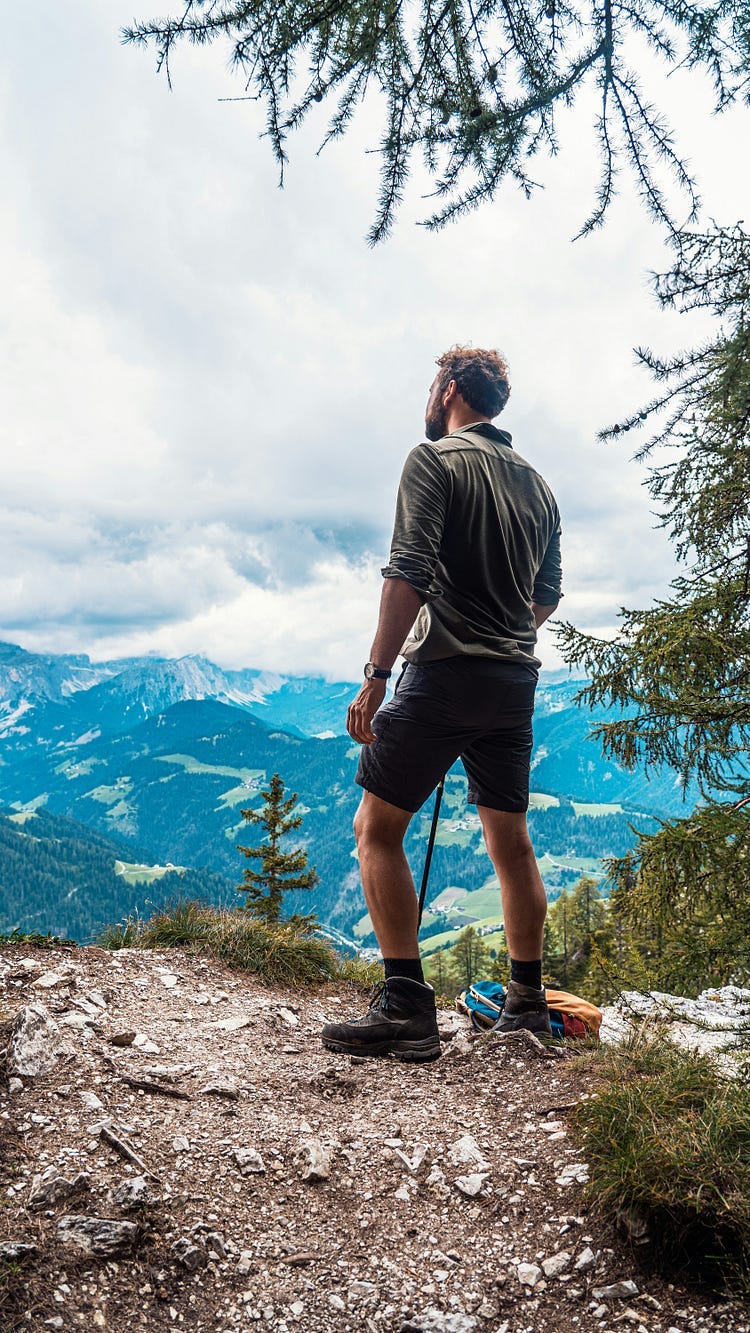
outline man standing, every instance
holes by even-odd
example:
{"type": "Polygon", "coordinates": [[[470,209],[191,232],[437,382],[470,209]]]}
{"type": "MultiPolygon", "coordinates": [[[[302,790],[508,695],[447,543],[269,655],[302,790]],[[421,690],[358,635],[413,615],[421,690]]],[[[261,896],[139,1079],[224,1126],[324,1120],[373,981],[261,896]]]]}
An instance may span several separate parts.
{"type": "Polygon", "coordinates": [[[485,843],[500,883],[511,976],[500,1030],[551,1031],[540,969],[546,897],[526,825],[534,698],[539,662],[534,653],[538,627],[553,613],[561,596],[560,521],[556,502],[541,476],[513,450],[510,435],[491,424],[509,398],[508,368],[498,352],[457,346],[439,358],[426,410],[426,442],[408,454],[399,486],[390,559],[385,569],[378,624],[362,688],[348,710],[347,731],[363,745],[356,780],[365,790],[354,824],[364,896],[384,960],[385,981],[363,1019],[324,1025],[324,1045],[350,1054],[393,1055],[405,1060],[426,1061],[440,1056],[433,989],[424,983],[417,938],[419,905],[402,845],[409,821],[459,756],[468,776],[468,801],[477,805],[485,843]],[[386,682],[399,653],[407,661],[391,701],[384,704],[386,682]]]}

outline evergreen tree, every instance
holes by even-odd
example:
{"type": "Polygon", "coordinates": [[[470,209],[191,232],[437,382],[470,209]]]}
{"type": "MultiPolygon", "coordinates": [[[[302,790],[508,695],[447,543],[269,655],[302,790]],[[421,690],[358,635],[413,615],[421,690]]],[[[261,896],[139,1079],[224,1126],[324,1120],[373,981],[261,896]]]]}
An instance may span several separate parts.
{"type": "Polygon", "coordinates": [[[431,955],[425,964],[429,980],[438,995],[448,995],[453,987],[452,975],[450,964],[449,951],[441,948],[431,955]]]}
{"type": "MultiPolygon", "coordinates": [[[[324,142],[342,135],[368,92],[379,93],[386,118],[381,139],[382,189],[371,241],[386,235],[403,195],[414,153],[422,157],[440,203],[426,225],[434,227],[492,197],[507,177],[529,195],[536,184],[530,173],[531,160],[539,150],[557,151],[557,116],[585,88],[598,87],[598,106],[593,129],[603,162],[598,192],[584,231],[599,224],[614,196],[618,165],[628,163],[647,208],[666,221],[665,182],[674,177],[695,205],[694,188],[663,117],[629,61],[643,42],[662,67],[703,69],[713,84],[717,110],[746,95],[750,58],[750,24],[746,7],[734,0],[587,0],[420,0],[408,6],[367,0],[226,0],[186,0],[177,17],[138,23],[123,34],[125,40],[153,46],[168,80],[174,45],[225,43],[247,99],[265,104],[267,131],[283,177],[287,138],[323,100],[331,109],[324,142]]],[[[654,78],[653,60],[643,73],[654,78]]]]}
{"type": "Polygon", "coordinates": [[[452,969],[454,982],[458,989],[465,989],[474,982],[485,976],[489,958],[489,949],[473,926],[466,926],[450,951],[450,964],[452,969]]]}
{"type": "Polygon", "coordinates": [[[704,802],[687,818],[663,822],[655,834],[639,833],[636,854],[612,861],[613,910],[620,933],[620,955],[634,947],[652,985],[696,991],[705,985],[750,978],[750,896],[747,892],[747,869],[750,861],[750,490],[750,237],[739,227],[680,236],[674,267],[657,280],[657,293],[664,306],[710,309],[717,319],[717,333],[704,345],[666,361],[645,350],[637,354],[662,388],[647,407],[604,433],[612,437],[655,418],[658,426],[637,457],[648,458],[657,446],[675,453],[650,467],[646,483],[683,566],[667,597],[645,611],[623,611],[621,632],[607,642],[565,626],[560,639],[566,660],[583,667],[590,679],[578,697],[586,705],[606,704],[615,709],[615,719],[594,728],[606,752],[625,766],[666,764],[675,769],[684,784],[697,780],[704,802]]]}
{"type": "MultiPolygon", "coordinates": [[[[284,784],[279,774],[272,775],[268,789],[260,791],[265,803],[261,810],[243,809],[240,813],[248,823],[262,825],[266,831],[266,839],[257,847],[237,847],[245,857],[260,860],[261,868],[257,871],[248,866],[243,873],[243,882],[237,889],[246,895],[245,909],[263,921],[270,923],[280,921],[282,896],[285,891],[311,889],[319,882],[315,869],[307,869],[307,853],[299,848],[292,851],[282,851],[282,840],[291,832],[301,826],[303,817],[290,815],[297,801],[296,792],[285,798],[284,784]]],[[[293,917],[294,921],[301,922],[303,918],[293,917]]]]}

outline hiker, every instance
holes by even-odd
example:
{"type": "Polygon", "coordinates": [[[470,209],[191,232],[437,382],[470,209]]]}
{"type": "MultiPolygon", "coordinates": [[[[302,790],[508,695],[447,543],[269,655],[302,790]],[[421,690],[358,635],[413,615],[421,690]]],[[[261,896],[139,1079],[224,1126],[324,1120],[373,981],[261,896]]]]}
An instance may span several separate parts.
{"type": "Polygon", "coordinates": [[[440,1055],[434,992],[424,979],[419,953],[417,896],[402,844],[410,820],[459,756],[468,777],[468,801],[477,806],[485,844],[499,879],[511,975],[499,1031],[551,1032],[540,964],[547,900],[526,826],[534,697],[540,663],[534,654],[538,628],[554,611],[561,597],[560,520],[556,503],[545,481],[513,448],[510,435],[492,424],[510,395],[507,363],[497,351],[456,346],[437,359],[438,371],[430,389],[425,422],[427,441],[410,451],[401,476],[389,563],[385,567],[378,623],[362,688],[348,709],[347,731],[362,747],[356,780],[365,790],[354,823],[364,896],[384,961],[385,977],[364,1018],[323,1026],[324,1045],[350,1054],[393,1055],[408,1061],[429,1061],[440,1055]],[[392,698],[384,703],[386,684],[399,653],[406,661],[392,698]]]}

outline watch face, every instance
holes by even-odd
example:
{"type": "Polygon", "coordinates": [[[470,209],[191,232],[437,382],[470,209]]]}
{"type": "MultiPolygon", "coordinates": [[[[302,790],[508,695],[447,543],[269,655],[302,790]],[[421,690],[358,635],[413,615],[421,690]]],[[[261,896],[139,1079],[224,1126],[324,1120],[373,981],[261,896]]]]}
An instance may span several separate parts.
{"type": "Polygon", "coordinates": [[[368,662],[364,668],[364,675],[366,679],[372,679],[374,675],[375,669],[374,665],[368,662]]]}

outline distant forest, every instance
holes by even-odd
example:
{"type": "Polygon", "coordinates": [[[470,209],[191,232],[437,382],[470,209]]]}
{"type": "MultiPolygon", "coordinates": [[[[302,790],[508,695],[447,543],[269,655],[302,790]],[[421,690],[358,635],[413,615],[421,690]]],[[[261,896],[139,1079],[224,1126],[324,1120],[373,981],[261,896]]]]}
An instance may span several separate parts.
{"type": "Polygon", "coordinates": [[[120,920],[132,912],[149,912],[153,901],[161,903],[180,897],[201,897],[217,903],[240,901],[227,878],[204,870],[169,871],[151,883],[141,882],[131,883],[115,870],[115,861],[149,864],[152,858],[141,849],[117,839],[107,838],[69,819],[41,811],[19,824],[8,810],[0,815],[0,933],[10,933],[16,926],[86,942],[106,925],[120,920]]]}

